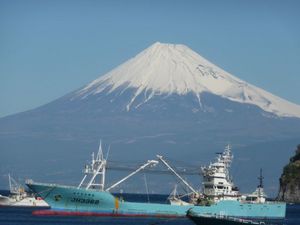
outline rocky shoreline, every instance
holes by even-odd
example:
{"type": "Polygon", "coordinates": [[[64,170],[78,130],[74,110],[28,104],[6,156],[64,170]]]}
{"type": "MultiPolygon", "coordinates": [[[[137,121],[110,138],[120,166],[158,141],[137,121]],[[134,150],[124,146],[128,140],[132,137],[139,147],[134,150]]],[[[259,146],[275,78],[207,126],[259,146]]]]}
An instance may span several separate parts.
{"type": "Polygon", "coordinates": [[[290,162],[284,167],[283,172],[280,178],[280,188],[279,193],[277,198],[278,200],[293,203],[300,203],[300,145],[298,145],[294,156],[290,158],[290,162]]]}

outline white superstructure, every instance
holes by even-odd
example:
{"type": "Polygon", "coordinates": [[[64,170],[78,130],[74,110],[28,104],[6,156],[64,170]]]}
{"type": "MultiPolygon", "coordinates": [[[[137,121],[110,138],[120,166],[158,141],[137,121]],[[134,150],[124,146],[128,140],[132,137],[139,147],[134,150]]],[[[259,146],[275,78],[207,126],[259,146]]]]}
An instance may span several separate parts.
{"type": "Polygon", "coordinates": [[[215,162],[209,164],[209,166],[201,168],[203,177],[203,194],[208,197],[214,200],[226,199],[230,199],[235,200],[240,197],[240,195],[237,187],[234,186],[234,184],[230,178],[229,174],[229,170],[233,157],[230,145],[227,145],[223,153],[218,153],[218,155],[215,162]]]}
{"type": "Polygon", "coordinates": [[[263,182],[262,169],[260,169],[260,176],[258,178],[260,182],[255,191],[251,194],[246,195],[244,199],[246,201],[258,203],[264,203],[266,201],[266,197],[267,197],[265,193],[264,192],[263,186],[263,182]]]}

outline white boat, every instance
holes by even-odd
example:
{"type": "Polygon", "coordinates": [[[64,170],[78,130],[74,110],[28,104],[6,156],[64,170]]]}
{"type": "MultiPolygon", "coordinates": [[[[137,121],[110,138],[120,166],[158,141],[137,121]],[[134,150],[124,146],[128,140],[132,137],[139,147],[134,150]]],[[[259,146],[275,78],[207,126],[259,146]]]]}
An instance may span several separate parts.
{"type": "Polygon", "coordinates": [[[49,206],[42,198],[38,197],[36,197],[26,192],[24,188],[19,184],[9,175],[8,174],[9,182],[10,194],[11,195],[7,196],[0,195],[0,206],[9,206],[28,207],[49,207],[49,206]]]}
{"type": "Polygon", "coordinates": [[[259,181],[259,184],[256,189],[252,194],[250,194],[243,196],[243,198],[245,201],[257,203],[265,203],[266,201],[266,197],[267,197],[264,191],[263,186],[263,182],[262,169],[260,169],[260,176],[258,177],[259,181]]]}
{"type": "Polygon", "coordinates": [[[177,185],[175,185],[174,189],[169,196],[168,199],[171,205],[182,205],[180,206],[187,205],[193,205],[192,203],[188,202],[185,201],[180,198],[184,197],[188,195],[185,195],[179,196],[177,192],[177,185]]]}

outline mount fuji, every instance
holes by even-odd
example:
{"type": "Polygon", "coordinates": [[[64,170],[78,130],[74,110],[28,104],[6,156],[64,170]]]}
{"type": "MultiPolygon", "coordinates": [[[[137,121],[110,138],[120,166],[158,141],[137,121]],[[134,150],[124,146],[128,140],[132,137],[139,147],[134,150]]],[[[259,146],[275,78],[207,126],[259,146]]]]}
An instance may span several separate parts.
{"type": "Polygon", "coordinates": [[[216,95],[235,102],[244,103],[255,105],[267,112],[273,113],[278,116],[293,117],[300,117],[300,106],[286,101],[235,77],[208,61],[186,46],[182,45],[164,44],[157,42],[130,60],[103,76],[102,76],[75,93],[75,98],[79,98],[83,99],[93,95],[101,94],[103,92],[111,93],[117,90],[121,93],[128,89],[133,89],[133,94],[130,100],[126,106],[128,112],[133,104],[135,109],[147,102],[155,96],[175,94],[181,96],[192,94],[197,98],[200,108],[202,107],[201,96],[205,92],[216,95]],[[135,99],[142,94],[142,98],[140,102],[135,99]]]}
{"type": "MultiPolygon", "coordinates": [[[[241,187],[246,191],[250,191],[255,187],[257,174],[261,166],[264,170],[269,192],[276,192],[282,167],[288,160],[294,148],[300,142],[300,106],[292,103],[244,81],[230,74],[207,60],[186,46],[182,45],[164,44],[157,42],[116,68],[81,88],[45,105],[29,111],[1,118],[0,123],[1,158],[5,159],[0,168],[0,173],[14,172],[21,176],[32,177],[41,180],[66,183],[79,181],[81,167],[93,149],[95,149],[100,138],[111,147],[110,156],[111,160],[130,161],[140,161],[152,158],[158,153],[175,160],[182,160],[198,166],[208,163],[214,156],[214,151],[221,151],[226,144],[231,143],[236,160],[233,166],[233,174],[241,187]]],[[[167,184],[165,189],[170,190],[167,184]]]]}

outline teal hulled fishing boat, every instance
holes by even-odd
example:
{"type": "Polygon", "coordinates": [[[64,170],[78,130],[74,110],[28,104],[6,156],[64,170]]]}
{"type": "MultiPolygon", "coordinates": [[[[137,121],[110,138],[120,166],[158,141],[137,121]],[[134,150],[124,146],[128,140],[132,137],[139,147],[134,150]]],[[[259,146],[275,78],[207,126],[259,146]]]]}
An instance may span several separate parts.
{"type": "Polygon", "coordinates": [[[282,202],[270,202],[266,201],[262,183],[262,176],[260,177],[261,182],[254,193],[250,195],[241,195],[230,179],[229,172],[232,156],[230,146],[226,147],[223,153],[219,153],[215,162],[206,167],[202,167],[203,183],[203,193],[199,193],[190,185],[164,160],[162,156],[157,156],[159,160],[185,184],[191,191],[189,202],[185,202],[174,195],[170,199],[170,204],[141,203],[124,201],[111,194],[109,191],[127,179],[148,166],[154,166],[159,162],[155,160],[150,160],[129,175],[108,188],[105,188],[106,159],[104,159],[102,149],[100,144],[99,150],[95,159],[93,154],[91,165],[85,167],[85,174],[78,187],[39,183],[28,180],[25,184],[41,197],[51,206],[51,210],[43,210],[34,212],[37,215],[74,215],[97,216],[162,217],[185,217],[188,211],[192,211],[194,216],[208,215],[219,216],[223,216],[235,218],[262,219],[281,219],[285,218],[286,208],[286,204],[282,202]],[[91,177],[89,181],[85,186],[85,182],[90,175],[91,177]],[[95,182],[100,179],[100,183],[95,182]]]}

